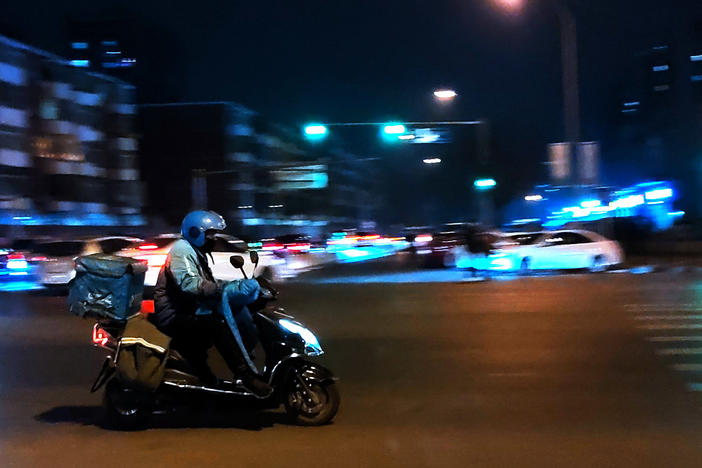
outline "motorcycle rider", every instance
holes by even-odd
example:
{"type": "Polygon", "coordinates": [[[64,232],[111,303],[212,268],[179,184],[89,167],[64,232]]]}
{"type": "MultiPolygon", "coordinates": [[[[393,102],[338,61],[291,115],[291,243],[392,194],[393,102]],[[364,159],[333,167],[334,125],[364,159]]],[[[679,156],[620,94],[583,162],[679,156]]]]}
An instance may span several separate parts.
{"type": "MultiPolygon", "coordinates": [[[[217,381],[207,363],[207,351],[213,343],[235,376],[241,379],[245,388],[261,398],[272,393],[272,387],[250,368],[229,327],[221,317],[214,313],[226,282],[215,280],[207,260],[213,249],[216,233],[222,232],[227,227],[223,217],[212,211],[193,211],[184,217],[181,228],[183,239],[179,239],[172,247],[159,273],[154,292],[155,311],[149,319],[164,333],[171,337],[173,347],[183,354],[206,384],[217,381]]],[[[244,286],[249,291],[257,292],[260,287],[255,279],[249,279],[244,286]]]]}

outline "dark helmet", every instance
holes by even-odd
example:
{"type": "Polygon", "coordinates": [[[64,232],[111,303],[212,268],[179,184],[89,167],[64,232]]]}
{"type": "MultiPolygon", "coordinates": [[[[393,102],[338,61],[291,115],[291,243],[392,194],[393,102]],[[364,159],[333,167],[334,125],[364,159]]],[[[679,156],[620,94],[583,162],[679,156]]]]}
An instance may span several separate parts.
{"type": "Polygon", "coordinates": [[[182,222],[181,231],[182,236],[193,245],[199,248],[203,246],[205,242],[205,232],[209,230],[222,231],[226,228],[226,222],[222,216],[212,211],[205,211],[200,210],[193,211],[186,215],[182,222]]]}

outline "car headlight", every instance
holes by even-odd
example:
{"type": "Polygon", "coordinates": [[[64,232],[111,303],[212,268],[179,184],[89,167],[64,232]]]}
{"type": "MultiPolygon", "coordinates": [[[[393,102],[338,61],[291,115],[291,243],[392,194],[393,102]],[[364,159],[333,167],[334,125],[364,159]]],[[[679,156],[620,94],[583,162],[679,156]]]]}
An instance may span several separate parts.
{"type": "Polygon", "coordinates": [[[279,324],[284,328],[292,333],[298,334],[305,344],[305,354],[310,355],[321,355],[323,351],[315,335],[308,329],[299,324],[287,319],[280,319],[279,324]]]}

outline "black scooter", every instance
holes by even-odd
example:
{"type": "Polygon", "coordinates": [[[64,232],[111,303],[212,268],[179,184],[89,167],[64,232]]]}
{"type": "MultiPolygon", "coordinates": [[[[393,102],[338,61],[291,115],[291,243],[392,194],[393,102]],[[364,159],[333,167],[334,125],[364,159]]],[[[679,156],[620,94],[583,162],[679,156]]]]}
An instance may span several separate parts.
{"type": "MultiPolygon", "coordinates": [[[[112,322],[98,322],[93,326],[92,344],[111,351],[91,389],[93,393],[105,384],[104,403],[109,423],[120,427],[138,427],[146,425],[150,416],[155,412],[164,412],[183,404],[193,404],[202,399],[221,398],[222,402],[263,409],[277,409],[283,404],[292,421],[300,425],[315,426],[329,423],[336,415],[340,402],[340,395],[336,384],[337,380],[329,370],[308,360],[308,356],[317,356],[324,353],[314,334],[282,309],[268,306],[280,294],[264,277],[257,277],[262,290],[257,301],[248,306],[257,328],[261,345],[265,352],[265,364],[262,376],[275,390],[266,398],[260,399],[243,387],[240,381],[220,381],[216,384],[207,385],[197,377],[188,363],[176,350],[170,350],[163,381],[155,392],[148,393],[129,388],[114,378],[115,358],[124,324],[112,322]]],[[[244,261],[241,256],[233,256],[229,259],[234,267],[240,269],[246,279],[243,267],[244,261]]],[[[251,260],[254,265],[253,277],[258,261],[257,252],[251,251],[251,260]]]]}

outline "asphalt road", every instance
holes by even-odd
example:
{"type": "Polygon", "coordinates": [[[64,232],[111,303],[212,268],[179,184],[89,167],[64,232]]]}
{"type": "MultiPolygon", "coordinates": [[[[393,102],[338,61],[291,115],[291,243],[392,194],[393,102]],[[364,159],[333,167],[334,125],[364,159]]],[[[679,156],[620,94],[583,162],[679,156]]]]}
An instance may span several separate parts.
{"type": "Polygon", "coordinates": [[[305,428],[288,425],[282,413],[222,411],[186,412],[157,418],[152,429],[135,432],[112,431],[99,426],[100,396],[87,392],[104,355],[89,344],[91,323],[68,315],[64,298],[22,293],[0,294],[0,465],[5,466],[151,466],[225,466],[248,467],[289,466],[435,466],[702,467],[702,291],[702,276],[681,272],[553,276],[503,279],[487,282],[460,282],[460,275],[442,276],[445,281],[405,283],[400,279],[427,278],[444,272],[405,272],[402,266],[387,260],[379,264],[350,265],[316,273],[283,287],[281,303],[315,331],[327,353],[321,360],[341,377],[342,407],[332,426],[305,428]]]}

